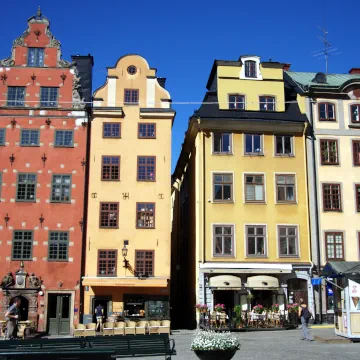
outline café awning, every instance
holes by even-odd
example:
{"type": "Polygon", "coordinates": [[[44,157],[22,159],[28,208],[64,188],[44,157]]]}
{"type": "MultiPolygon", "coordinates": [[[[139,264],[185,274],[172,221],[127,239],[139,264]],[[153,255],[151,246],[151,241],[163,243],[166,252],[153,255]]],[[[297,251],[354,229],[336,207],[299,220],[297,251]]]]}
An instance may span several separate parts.
{"type": "Polygon", "coordinates": [[[258,276],[252,276],[247,278],[247,288],[250,288],[256,290],[269,290],[278,289],[279,287],[279,282],[278,278],[271,276],[260,275],[258,276]]]}
{"type": "Polygon", "coordinates": [[[82,282],[82,286],[93,286],[116,287],[161,287],[165,288],[168,287],[168,278],[159,278],[151,277],[144,279],[139,279],[135,277],[83,277],[82,282]]]}
{"type": "Polygon", "coordinates": [[[328,277],[347,276],[356,275],[360,274],[360,262],[358,261],[351,262],[347,261],[334,261],[332,262],[327,262],[322,270],[320,275],[323,277],[328,277]]]}
{"type": "Polygon", "coordinates": [[[209,283],[209,287],[215,290],[241,290],[241,278],[236,276],[228,275],[217,275],[219,276],[214,276],[210,278],[209,283]]]}

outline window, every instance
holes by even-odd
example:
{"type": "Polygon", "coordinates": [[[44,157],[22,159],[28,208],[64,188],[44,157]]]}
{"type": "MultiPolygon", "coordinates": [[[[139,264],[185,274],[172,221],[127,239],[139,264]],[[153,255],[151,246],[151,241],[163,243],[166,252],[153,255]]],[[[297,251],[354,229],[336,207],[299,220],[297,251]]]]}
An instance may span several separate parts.
{"type": "Polygon", "coordinates": [[[360,141],[354,141],[352,142],[353,146],[353,158],[354,166],[360,166],[360,141]]]}
{"type": "Polygon", "coordinates": [[[256,62],[251,60],[247,60],[249,61],[245,61],[245,76],[247,77],[256,78],[257,76],[256,66],[256,62]]]}
{"type": "Polygon", "coordinates": [[[259,97],[260,109],[262,111],[275,111],[275,97],[269,96],[261,96],[259,97]]]}
{"type": "Polygon", "coordinates": [[[137,180],[140,181],[155,181],[156,175],[156,157],[152,156],[138,156],[137,161],[138,161],[137,168],[137,180]]]}
{"type": "Polygon", "coordinates": [[[43,107],[57,107],[58,105],[58,88],[54,87],[41,87],[40,98],[40,106],[43,107]]]}
{"type": "Polygon", "coordinates": [[[246,240],[247,252],[247,256],[266,256],[266,227],[264,226],[254,226],[250,225],[252,226],[246,226],[246,240]]]}
{"type": "Polygon", "coordinates": [[[355,123],[359,123],[360,121],[360,104],[355,104],[357,105],[351,105],[350,109],[351,115],[351,122],[355,123]]]}
{"type": "Polygon", "coordinates": [[[19,173],[17,179],[17,186],[16,201],[31,202],[35,202],[36,200],[36,174],[24,173],[19,173]]]}
{"type": "Polygon", "coordinates": [[[341,193],[340,184],[323,184],[323,203],[324,211],[341,211],[341,193]]]}
{"type": "Polygon", "coordinates": [[[355,192],[356,202],[356,206],[357,212],[360,212],[360,184],[356,184],[355,187],[355,192]]]}
{"type": "Polygon", "coordinates": [[[331,103],[319,103],[318,107],[319,113],[319,120],[322,121],[336,121],[335,109],[335,105],[331,103]]]}
{"type": "Polygon", "coordinates": [[[213,238],[214,246],[214,256],[234,256],[234,225],[214,225],[213,229],[213,233],[214,239],[213,238]]]}
{"type": "Polygon", "coordinates": [[[100,206],[100,228],[118,228],[119,205],[119,203],[101,203],[100,206]]]}
{"type": "Polygon", "coordinates": [[[137,69],[134,65],[130,65],[127,69],[127,72],[131,75],[132,75],[136,74],[137,70],[137,69]]]}
{"type": "Polygon", "coordinates": [[[156,124],[154,123],[139,123],[138,128],[138,138],[149,139],[157,138],[156,137],[156,124]]]}
{"type": "Polygon", "coordinates": [[[344,260],[344,250],[343,237],[343,233],[341,232],[326,232],[325,235],[325,239],[326,255],[327,261],[336,260],[344,260]]]}
{"type": "Polygon", "coordinates": [[[9,85],[8,89],[7,98],[7,106],[18,106],[23,107],[25,104],[25,87],[10,87],[9,85]]]}
{"type": "Polygon", "coordinates": [[[295,194],[295,175],[276,175],[276,184],[277,202],[280,203],[293,203],[296,201],[295,194]]]}
{"type": "Polygon", "coordinates": [[[21,129],[20,144],[22,146],[39,146],[39,143],[40,131],[38,130],[21,129]]]}
{"type": "Polygon", "coordinates": [[[239,109],[244,110],[245,108],[245,96],[241,95],[229,95],[229,109],[239,109]]]}
{"type": "Polygon", "coordinates": [[[232,153],[232,137],[230,133],[213,133],[213,153],[225,153],[227,154],[232,153]]]}
{"type": "Polygon", "coordinates": [[[232,201],[233,199],[233,175],[231,174],[213,174],[214,197],[214,201],[232,201]]]}
{"type": "Polygon", "coordinates": [[[293,136],[275,136],[275,155],[293,155],[293,136]]]}
{"type": "Polygon", "coordinates": [[[120,138],[121,136],[121,123],[103,123],[103,137],[106,138],[120,138]]]}
{"type": "Polygon", "coordinates": [[[338,151],[338,144],[337,140],[320,140],[321,158],[321,164],[324,165],[335,165],[339,164],[338,151]]]}
{"type": "Polygon", "coordinates": [[[68,232],[64,231],[51,231],[49,232],[48,255],[48,260],[55,261],[67,261],[68,259],[69,234],[68,232]]]}
{"type": "Polygon", "coordinates": [[[27,65],[33,67],[43,67],[44,65],[44,48],[29,48],[28,50],[28,54],[27,65]]]}
{"type": "Polygon", "coordinates": [[[132,104],[137,105],[139,102],[139,90],[137,89],[125,89],[124,92],[124,104],[127,105],[132,104]]]}
{"type": "Polygon", "coordinates": [[[5,145],[5,141],[6,137],[5,129],[3,128],[1,129],[0,127],[0,146],[4,146],[5,145]]]}
{"type": "Polygon", "coordinates": [[[245,134],[245,154],[260,155],[264,154],[263,153],[262,144],[262,135],[256,134],[245,134]]]}
{"type": "Polygon", "coordinates": [[[154,251],[138,250],[136,250],[135,253],[135,270],[137,274],[140,274],[150,276],[154,276],[154,251]]]}
{"type": "Polygon", "coordinates": [[[151,228],[151,229],[155,228],[155,203],[137,203],[137,218],[136,227],[139,228],[151,228]]]}
{"type": "Polygon", "coordinates": [[[71,130],[55,130],[55,147],[73,147],[73,131],[71,130]]]}
{"type": "Polygon", "coordinates": [[[13,233],[12,256],[12,260],[32,260],[32,253],[33,235],[33,231],[23,231],[15,230],[13,233]]]}
{"type": "Polygon", "coordinates": [[[265,202],[264,177],[264,175],[247,175],[246,173],[245,178],[245,202],[265,202]]]}
{"type": "Polygon", "coordinates": [[[297,256],[299,255],[298,250],[298,234],[297,227],[295,226],[278,226],[279,246],[279,253],[280,257],[288,257],[286,256],[292,257],[297,256]]]}
{"type": "Polygon", "coordinates": [[[51,202],[56,202],[69,203],[71,200],[70,196],[71,188],[71,175],[53,175],[52,180],[51,202]]]}
{"type": "Polygon", "coordinates": [[[116,276],[117,274],[117,250],[98,250],[98,276],[116,276]]]}
{"type": "Polygon", "coordinates": [[[101,179],[104,181],[116,181],[120,180],[120,157],[118,156],[102,156],[102,168],[101,179]]]}

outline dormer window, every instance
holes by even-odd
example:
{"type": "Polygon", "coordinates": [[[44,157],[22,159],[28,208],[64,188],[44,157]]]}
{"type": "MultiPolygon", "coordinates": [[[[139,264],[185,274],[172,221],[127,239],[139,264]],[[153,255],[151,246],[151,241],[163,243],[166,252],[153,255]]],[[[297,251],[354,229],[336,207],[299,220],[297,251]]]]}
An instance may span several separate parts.
{"type": "Polygon", "coordinates": [[[322,121],[336,121],[335,108],[335,104],[329,103],[319,103],[319,120],[322,121]]]}
{"type": "Polygon", "coordinates": [[[262,111],[275,111],[275,97],[269,96],[261,96],[259,97],[260,109],[262,111]]]}
{"type": "Polygon", "coordinates": [[[33,67],[43,67],[44,65],[44,48],[29,48],[28,50],[28,54],[27,65],[33,67]]]}
{"type": "Polygon", "coordinates": [[[256,78],[257,78],[257,70],[256,72],[257,65],[255,61],[251,60],[247,60],[246,62],[245,60],[245,77],[256,78]]]}

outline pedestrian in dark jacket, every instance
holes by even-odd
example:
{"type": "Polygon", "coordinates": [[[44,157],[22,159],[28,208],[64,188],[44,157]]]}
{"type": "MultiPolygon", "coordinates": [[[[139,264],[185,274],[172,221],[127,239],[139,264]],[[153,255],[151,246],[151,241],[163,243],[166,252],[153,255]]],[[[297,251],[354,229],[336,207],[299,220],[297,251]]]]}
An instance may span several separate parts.
{"type": "Polygon", "coordinates": [[[15,298],[13,303],[8,310],[5,315],[5,319],[7,320],[7,331],[6,338],[8,339],[12,339],[17,336],[16,335],[17,326],[19,318],[19,309],[21,304],[21,300],[19,298],[15,298]]]}
{"type": "Polygon", "coordinates": [[[313,341],[314,340],[311,334],[310,333],[308,326],[309,320],[311,319],[312,315],[303,299],[300,299],[299,304],[300,302],[300,306],[298,316],[300,317],[302,326],[303,336],[301,340],[313,341]]]}

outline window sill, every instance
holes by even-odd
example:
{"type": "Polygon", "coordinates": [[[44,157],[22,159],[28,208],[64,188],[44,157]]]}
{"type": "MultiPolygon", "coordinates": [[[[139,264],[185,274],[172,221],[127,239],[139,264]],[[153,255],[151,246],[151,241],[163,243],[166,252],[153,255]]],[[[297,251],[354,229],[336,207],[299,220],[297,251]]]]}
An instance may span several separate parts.
{"type": "Polygon", "coordinates": [[[140,139],[143,140],[141,139],[148,140],[156,140],[156,137],[138,137],[138,139],[140,139]]]}
{"type": "Polygon", "coordinates": [[[117,227],[109,227],[111,226],[107,227],[103,226],[99,226],[100,229],[119,229],[118,225],[117,227]]]}
{"type": "Polygon", "coordinates": [[[121,139],[121,137],[111,136],[103,136],[103,139],[121,139]]]}
{"type": "Polygon", "coordinates": [[[157,181],[155,180],[149,180],[137,179],[137,182],[147,182],[154,183],[157,181]]]}
{"type": "Polygon", "coordinates": [[[337,120],[335,119],[319,119],[319,122],[330,122],[337,123],[337,120]]]}
{"type": "Polygon", "coordinates": [[[233,155],[233,153],[231,152],[214,152],[212,153],[213,155],[224,156],[233,155]]]}
{"type": "Polygon", "coordinates": [[[138,103],[124,103],[124,106],[137,106],[140,104],[138,103]]]}
{"type": "Polygon", "coordinates": [[[136,227],[136,229],[145,230],[153,230],[157,228],[153,227],[136,227]]]}
{"type": "Polygon", "coordinates": [[[118,275],[106,274],[103,275],[97,274],[97,277],[101,278],[108,277],[112,277],[116,278],[117,276],[118,275]]]}
{"type": "Polygon", "coordinates": [[[292,158],[296,156],[293,154],[279,154],[275,153],[274,156],[280,158],[292,158]]]}
{"type": "Polygon", "coordinates": [[[59,260],[51,259],[47,259],[47,261],[53,263],[58,262],[65,263],[70,261],[67,260],[59,260]]]}
{"type": "Polygon", "coordinates": [[[36,203],[36,200],[20,200],[16,199],[15,202],[18,203],[36,203]]]}
{"type": "Polygon", "coordinates": [[[245,201],[244,205],[245,204],[254,205],[264,205],[268,204],[264,201],[245,201]]]}
{"type": "Polygon", "coordinates": [[[215,204],[233,204],[236,202],[233,200],[213,200],[212,203],[215,204]]]}
{"type": "Polygon", "coordinates": [[[262,153],[244,153],[244,156],[264,156],[264,154],[262,153]]]}
{"type": "Polygon", "coordinates": [[[321,163],[321,166],[340,166],[340,164],[338,163],[321,163]]]}
{"type": "Polygon", "coordinates": [[[40,147],[39,143],[38,145],[26,145],[20,144],[20,147],[40,147]]]}
{"type": "Polygon", "coordinates": [[[263,259],[270,258],[266,255],[246,255],[246,258],[249,259],[257,259],[255,258],[263,259]]]}
{"type": "Polygon", "coordinates": [[[215,259],[222,258],[235,258],[235,255],[217,255],[213,254],[213,258],[215,259]]]}
{"type": "Polygon", "coordinates": [[[56,201],[50,200],[50,203],[53,204],[71,204],[71,201],[56,201]]]}
{"type": "Polygon", "coordinates": [[[115,179],[117,180],[113,179],[115,180],[111,179],[101,179],[101,181],[106,182],[120,182],[120,179],[115,179]]]}
{"type": "Polygon", "coordinates": [[[33,261],[32,257],[31,259],[28,259],[16,258],[17,259],[11,258],[11,261],[33,261]]]}
{"type": "Polygon", "coordinates": [[[274,204],[277,205],[298,205],[297,201],[281,202],[278,201],[274,204]]]}
{"type": "Polygon", "coordinates": [[[74,148],[74,145],[65,146],[59,145],[55,145],[52,147],[57,148],[74,148]]]}
{"type": "Polygon", "coordinates": [[[323,209],[323,212],[332,213],[341,213],[344,211],[340,210],[336,210],[328,209],[323,209]]]}
{"type": "Polygon", "coordinates": [[[357,123],[351,123],[350,125],[349,123],[349,128],[354,128],[359,129],[360,127],[360,122],[359,124],[357,123]]]}
{"type": "Polygon", "coordinates": [[[279,255],[279,258],[291,258],[298,259],[301,257],[298,255],[279,255]]]}

